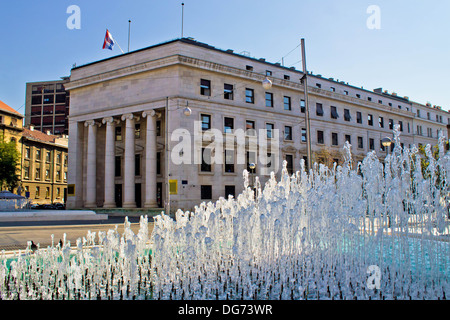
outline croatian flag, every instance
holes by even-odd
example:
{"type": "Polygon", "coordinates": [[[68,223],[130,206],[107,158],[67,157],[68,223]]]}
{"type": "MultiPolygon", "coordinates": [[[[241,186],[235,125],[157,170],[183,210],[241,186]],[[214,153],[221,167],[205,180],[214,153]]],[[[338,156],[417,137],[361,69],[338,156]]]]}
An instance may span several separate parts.
{"type": "Polygon", "coordinates": [[[107,49],[112,50],[115,43],[115,42],[112,36],[108,30],[107,28],[103,45],[103,49],[107,49]]]}

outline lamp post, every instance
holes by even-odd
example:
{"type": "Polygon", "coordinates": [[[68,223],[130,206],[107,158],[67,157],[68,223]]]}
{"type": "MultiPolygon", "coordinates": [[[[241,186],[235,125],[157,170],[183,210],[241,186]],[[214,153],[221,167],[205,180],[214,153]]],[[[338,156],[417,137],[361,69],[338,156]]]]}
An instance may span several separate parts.
{"type": "Polygon", "coordinates": [[[386,137],[382,139],[381,142],[384,148],[385,146],[387,154],[388,156],[389,154],[389,149],[392,143],[392,140],[388,137],[386,137]]]}
{"type": "Polygon", "coordinates": [[[251,163],[249,164],[249,168],[251,171],[252,182],[251,180],[252,189],[254,190],[255,194],[255,200],[257,199],[255,183],[255,171],[256,165],[255,163],[251,163]]]}

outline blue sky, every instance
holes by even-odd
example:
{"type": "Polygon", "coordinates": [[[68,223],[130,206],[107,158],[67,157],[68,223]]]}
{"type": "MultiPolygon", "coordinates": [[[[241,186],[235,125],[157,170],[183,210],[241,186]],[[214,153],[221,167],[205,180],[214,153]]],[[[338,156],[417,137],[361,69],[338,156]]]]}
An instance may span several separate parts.
{"type": "MultiPolygon", "coordinates": [[[[375,0],[281,0],[277,1],[261,0],[184,0],[130,0],[126,1],[110,0],[43,0],[11,1],[1,0],[0,8],[0,100],[24,114],[25,82],[52,80],[69,75],[73,63],[80,65],[122,53],[116,46],[113,51],[101,49],[106,28],[108,28],[123,50],[127,52],[128,38],[128,20],[132,20],[131,27],[131,51],[181,37],[181,3],[184,2],[184,34],[221,49],[232,49],[236,52],[248,51],[254,58],[265,58],[270,62],[276,62],[299,45],[301,38],[305,38],[308,70],[371,90],[379,87],[421,103],[429,102],[450,110],[450,99],[447,76],[450,70],[449,60],[450,54],[450,1],[436,0],[397,0],[393,1],[375,0]],[[65,12],[70,5],[77,5],[80,9],[81,29],[68,30],[66,22],[71,15],[65,12]],[[381,29],[368,29],[366,22],[371,15],[365,12],[370,5],[377,5],[380,9],[381,29]]],[[[299,47],[283,59],[285,66],[293,65],[301,71],[301,52],[299,47]]]]}

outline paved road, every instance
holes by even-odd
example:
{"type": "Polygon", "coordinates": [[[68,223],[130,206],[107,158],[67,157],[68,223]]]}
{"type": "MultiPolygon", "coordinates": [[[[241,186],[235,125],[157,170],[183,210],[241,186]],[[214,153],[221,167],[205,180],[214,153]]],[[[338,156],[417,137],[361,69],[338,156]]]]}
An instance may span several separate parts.
{"type": "MultiPolygon", "coordinates": [[[[98,233],[98,231],[107,231],[115,228],[116,224],[118,227],[118,232],[122,234],[124,227],[123,222],[113,223],[106,223],[102,224],[69,224],[63,225],[59,224],[49,225],[27,225],[5,226],[0,227],[0,250],[24,250],[27,246],[27,241],[33,240],[37,244],[39,243],[41,248],[45,248],[51,244],[52,240],[51,235],[54,234],[54,244],[56,245],[64,236],[66,233],[66,240],[70,241],[71,245],[75,245],[78,238],[86,237],[88,230],[98,233]]],[[[139,223],[131,223],[131,228],[134,233],[139,232],[139,223]]],[[[153,231],[153,223],[148,222],[149,234],[153,231]]]]}

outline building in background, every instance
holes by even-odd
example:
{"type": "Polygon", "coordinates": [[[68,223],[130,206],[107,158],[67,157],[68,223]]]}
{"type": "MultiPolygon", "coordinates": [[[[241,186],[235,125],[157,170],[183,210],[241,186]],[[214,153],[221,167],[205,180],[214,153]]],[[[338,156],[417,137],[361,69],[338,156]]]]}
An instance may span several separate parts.
{"type": "MultiPolygon", "coordinates": [[[[154,207],[169,203],[171,208],[190,210],[203,201],[213,201],[229,195],[237,196],[243,189],[242,171],[253,161],[256,165],[253,176],[258,176],[263,186],[270,177],[270,171],[266,170],[269,163],[286,161],[289,172],[299,171],[301,160],[307,157],[304,93],[301,80],[304,74],[293,67],[287,67],[221,49],[190,39],[182,38],[74,68],[66,87],[70,91],[71,105],[69,132],[69,150],[68,203],[69,208],[154,207]],[[277,148],[253,150],[245,143],[234,148],[239,130],[247,130],[246,142],[255,138],[254,132],[264,131],[271,142],[276,142],[277,148]],[[223,163],[207,163],[211,156],[211,133],[208,129],[216,129],[232,142],[232,148],[223,148],[223,163]],[[192,161],[195,154],[176,148],[180,138],[172,139],[172,134],[181,129],[191,135],[192,150],[201,150],[199,162],[192,161]],[[172,163],[168,155],[174,156],[174,147],[180,157],[190,157],[191,163],[172,163]],[[271,89],[265,89],[261,84],[267,76],[273,83],[271,89]],[[198,123],[202,132],[199,138],[192,137],[198,123]],[[237,163],[240,147],[247,161],[237,163]],[[186,106],[190,107],[190,112],[184,112],[186,106]]],[[[335,162],[342,165],[342,150],[346,141],[351,142],[354,161],[362,160],[368,152],[374,151],[381,160],[390,152],[380,143],[386,136],[392,139],[394,126],[399,125],[402,145],[437,144],[439,132],[447,136],[447,125],[450,121],[450,114],[440,108],[419,104],[379,88],[372,91],[350,85],[346,82],[308,73],[308,89],[313,161],[329,165],[335,162]]]]}
{"type": "Polygon", "coordinates": [[[22,195],[25,195],[32,203],[39,204],[64,203],[67,186],[68,142],[67,137],[61,137],[41,132],[32,127],[24,128],[22,134],[21,184],[22,195]]]}
{"type": "Polygon", "coordinates": [[[0,102],[0,139],[6,142],[13,141],[19,143],[23,129],[23,120],[24,116],[20,113],[1,101],[0,102]]]}
{"type": "Polygon", "coordinates": [[[49,131],[51,134],[58,135],[68,135],[68,123],[67,118],[69,114],[69,94],[65,89],[65,84],[69,81],[68,77],[63,77],[62,80],[51,81],[31,82],[26,84],[25,118],[25,126],[33,125],[36,130],[41,131],[45,133],[49,131]]]}

